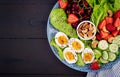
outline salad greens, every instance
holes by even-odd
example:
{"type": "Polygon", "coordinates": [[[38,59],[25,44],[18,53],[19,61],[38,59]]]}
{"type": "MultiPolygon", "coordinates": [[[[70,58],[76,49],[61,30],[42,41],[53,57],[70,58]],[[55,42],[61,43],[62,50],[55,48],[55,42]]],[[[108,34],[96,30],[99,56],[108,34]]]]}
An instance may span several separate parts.
{"type": "Polygon", "coordinates": [[[103,18],[104,20],[104,16],[105,17],[109,14],[107,13],[108,11],[109,10],[113,10],[111,11],[116,12],[119,8],[120,10],[120,0],[86,0],[93,9],[93,12],[91,16],[91,20],[96,26],[97,27],[99,23],[103,18]]]}
{"type": "Polygon", "coordinates": [[[57,50],[58,52],[58,54],[61,60],[64,60],[63,52],[61,48],[55,43],[55,38],[53,37],[50,43],[50,45],[54,46],[57,50]]]}

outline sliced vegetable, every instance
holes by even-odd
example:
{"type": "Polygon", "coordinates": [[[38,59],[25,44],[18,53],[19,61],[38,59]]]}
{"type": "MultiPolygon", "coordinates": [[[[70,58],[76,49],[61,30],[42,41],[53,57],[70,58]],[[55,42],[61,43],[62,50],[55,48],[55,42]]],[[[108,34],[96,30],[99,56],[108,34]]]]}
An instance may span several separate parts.
{"type": "Polygon", "coordinates": [[[102,58],[100,58],[100,62],[104,64],[108,63],[110,61],[105,60],[102,58]]]}
{"type": "Polygon", "coordinates": [[[78,58],[78,59],[76,63],[78,66],[85,66],[85,64],[83,60],[82,61],[82,57],[80,53],[77,54],[78,58]]]}
{"type": "Polygon", "coordinates": [[[118,50],[118,45],[116,44],[110,44],[109,49],[111,52],[117,52],[118,50]]]}
{"type": "Polygon", "coordinates": [[[100,58],[102,55],[101,51],[97,49],[94,49],[94,51],[96,59],[100,58]]]}
{"type": "Polygon", "coordinates": [[[120,35],[119,35],[115,37],[112,42],[114,44],[118,44],[116,45],[120,46],[120,35]]]}
{"type": "Polygon", "coordinates": [[[75,29],[72,28],[71,24],[68,24],[67,21],[67,16],[64,10],[63,9],[55,8],[57,9],[53,9],[50,14],[50,21],[53,27],[62,32],[63,32],[70,37],[74,37],[77,38],[78,37],[75,29]]]}
{"type": "Polygon", "coordinates": [[[63,52],[61,48],[55,43],[55,38],[52,38],[51,43],[50,41],[50,45],[55,47],[57,49],[58,53],[59,56],[61,60],[64,60],[63,52]]]}
{"type": "Polygon", "coordinates": [[[100,42],[99,40],[98,47],[98,48],[102,50],[106,50],[108,48],[108,44],[106,40],[101,40],[100,42]]]}
{"type": "Polygon", "coordinates": [[[114,53],[110,52],[108,53],[109,57],[108,60],[110,61],[114,61],[116,59],[116,55],[114,53]]]}
{"type": "Polygon", "coordinates": [[[108,52],[107,51],[103,51],[103,53],[102,57],[104,60],[108,60],[108,52]]]}

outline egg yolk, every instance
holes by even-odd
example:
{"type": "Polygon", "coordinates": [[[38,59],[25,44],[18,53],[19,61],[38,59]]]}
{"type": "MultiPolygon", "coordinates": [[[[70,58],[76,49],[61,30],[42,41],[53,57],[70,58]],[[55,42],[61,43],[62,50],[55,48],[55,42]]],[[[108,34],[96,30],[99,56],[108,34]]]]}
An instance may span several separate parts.
{"type": "Polygon", "coordinates": [[[72,47],[76,50],[82,49],[81,48],[81,44],[75,41],[72,43],[72,47]]]}
{"type": "Polygon", "coordinates": [[[67,53],[66,51],[65,57],[66,55],[66,59],[70,61],[73,60],[74,60],[74,56],[73,53],[68,51],[67,53]]]}
{"type": "Polygon", "coordinates": [[[68,42],[67,38],[65,36],[62,36],[58,37],[58,42],[61,44],[67,44],[68,42]]]}
{"type": "Polygon", "coordinates": [[[86,53],[84,53],[84,60],[87,61],[91,61],[92,59],[92,54],[88,52],[86,53]]]}

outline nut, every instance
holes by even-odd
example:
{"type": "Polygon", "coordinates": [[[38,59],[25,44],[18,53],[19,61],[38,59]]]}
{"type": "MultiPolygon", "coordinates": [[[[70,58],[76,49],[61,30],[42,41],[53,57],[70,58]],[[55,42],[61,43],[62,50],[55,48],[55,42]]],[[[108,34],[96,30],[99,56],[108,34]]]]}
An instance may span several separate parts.
{"type": "Polygon", "coordinates": [[[90,24],[89,23],[90,28],[89,26],[89,30],[92,30],[93,32],[94,29],[92,25],[90,24]]]}
{"type": "Polygon", "coordinates": [[[109,17],[112,17],[113,16],[113,12],[110,10],[108,10],[109,17]]]}
{"type": "Polygon", "coordinates": [[[94,40],[93,42],[92,40],[92,48],[96,48],[98,44],[98,41],[94,40]]]}
{"type": "Polygon", "coordinates": [[[91,30],[87,32],[88,37],[92,37],[93,33],[92,32],[94,31],[91,30]]]}
{"type": "Polygon", "coordinates": [[[84,34],[83,33],[79,33],[80,36],[83,37],[84,37],[84,34]]]}
{"type": "Polygon", "coordinates": [[[87,33],[88,29],[84,29],[86,30],[82,30],[82,33],[87,33]]]}
{"type": "Polygon", "coordinates": [[[115,37],[112,37],[108,39],[108,42],[111,43],[112,43],[112,42],[114,38],[115,37]]]}

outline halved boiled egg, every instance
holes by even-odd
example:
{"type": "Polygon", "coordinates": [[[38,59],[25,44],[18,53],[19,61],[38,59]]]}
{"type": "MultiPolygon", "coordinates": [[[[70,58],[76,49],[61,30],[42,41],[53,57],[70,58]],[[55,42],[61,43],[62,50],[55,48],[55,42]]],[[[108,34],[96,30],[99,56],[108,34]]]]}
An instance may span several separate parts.
{"type": "Polygon", "coordinates": [[[95,57],[94,53],[91,48],[85,48],[83,52],[82,53],[82,58],[85,63],[88,64],[93,62],[95,57]]]}
{"type": "Polygon", "coordinates": [[[77,54],[69,47],[68,47],[64,49],[63,54],[65,59],[69,64],[76,63],[77,59],[78,61],[77,54]]]}
{"type": "Polygon", "coordinates": [[[69,41],[69,47],[70,47],[77,53],[79,53],[83,51],[84,49],[84,43],[83,42],[76,38],[71,38],[69,41]]]}
{"type": "Polygon", "coordinates": [[[58,32],[55,36],[55,40],[56,44],[60,47],[63,48],[67,47],[69,39],[68,38],[66,34],[62,32],[58,32]]]}

